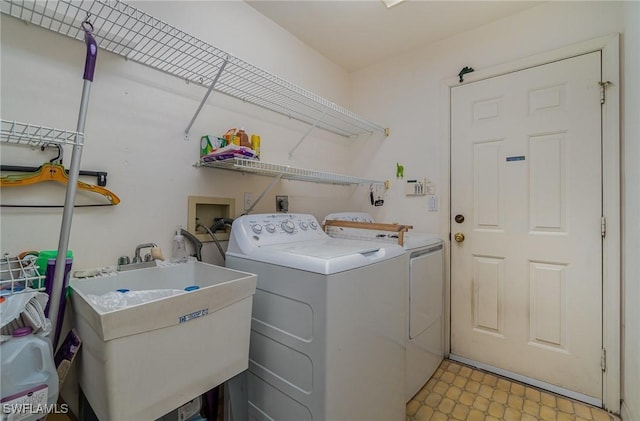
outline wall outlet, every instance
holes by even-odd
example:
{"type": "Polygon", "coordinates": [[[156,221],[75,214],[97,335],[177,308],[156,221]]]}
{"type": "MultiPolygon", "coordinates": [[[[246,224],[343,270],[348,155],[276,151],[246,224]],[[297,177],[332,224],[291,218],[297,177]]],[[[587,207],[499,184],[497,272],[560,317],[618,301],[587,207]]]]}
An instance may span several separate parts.
{"type": "Polygon", "coordinates": [[[244,192],[244,210],[248,210],[251,207],[255,200],[255,194],[250,192],[244,192]]]}
{"type": "Polygon", "coordinates": [[[288,196],[276,196],[276,212],[288,212],[289,203],[288,202],[288,196]]]}

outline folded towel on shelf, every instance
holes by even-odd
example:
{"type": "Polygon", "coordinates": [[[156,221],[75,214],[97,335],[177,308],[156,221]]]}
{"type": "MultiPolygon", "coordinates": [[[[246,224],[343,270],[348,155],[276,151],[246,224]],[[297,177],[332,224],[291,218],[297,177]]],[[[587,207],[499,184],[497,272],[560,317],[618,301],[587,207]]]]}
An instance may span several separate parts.
{"type": "Polygon", "coordinates": [[[250,148],[233,144],[226,146],[222,148],[217,149],[209,154],[202,156],[202,160],[206,162],[217,161],[233,158],[257,159],[255,151],[250,148]]]}
{"type": "Polygon", "coordinates": [[[4,295],[5,301],[0,307],[0,343],[8,340],[16,329],[29,326],[33,328],[33,333],[43,336],[47,336],[51,330],[51,322],[45,317],[44,310],[49,298],[48,294],[32,290],[28,290],[22,292],[9,295],[4,295]]]}

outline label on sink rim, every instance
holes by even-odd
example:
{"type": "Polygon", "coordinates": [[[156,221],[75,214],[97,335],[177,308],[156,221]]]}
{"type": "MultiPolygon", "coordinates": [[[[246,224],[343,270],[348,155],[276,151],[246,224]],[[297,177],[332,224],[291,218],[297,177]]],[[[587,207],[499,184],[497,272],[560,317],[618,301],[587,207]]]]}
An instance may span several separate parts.
{"type": "Polygon", "coordinates": [[[208,315],[209,310],[210,309],[206,308],[181,316],[179,316],[179,324],[181,324],[200,317],[208,315]]]}

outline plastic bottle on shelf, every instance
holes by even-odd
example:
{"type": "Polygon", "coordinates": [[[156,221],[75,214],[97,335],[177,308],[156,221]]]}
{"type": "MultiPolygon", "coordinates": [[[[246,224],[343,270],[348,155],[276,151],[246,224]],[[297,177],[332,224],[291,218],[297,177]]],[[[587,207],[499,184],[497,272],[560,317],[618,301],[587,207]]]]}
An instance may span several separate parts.
{"type": "Polygon", "coordinates": [[[260,136],[256,134],[252,134],[251,137],[251,147],[253,150],[257,158],[259,158],[260,154],[260,140],[261,142],[260,136]]]}
{"type": "Polygon", "coordinates": [[[240,143],[239,141],[240,146],[251,148],[252,146],[249,140],[248,136],[243,128],[240,128],[237,133],[238,138],[239,136],[240,143]]]}
{"type": "Polygon", "coordinates": [[[238,136],[237,135],[237,129],[235,128],[230,128],[223,136],[223,137],[226,141],[227,146],[228,145],[236,145],[240,146],[240,141],[238,136]]]}
{"type": "Polygon", "coordinates": [[[18,411],[32,411],[33,413],[10,414],[8,419],[17,419],[30,421],[42,418],[46,415],[46,408],[52,407],[56,403],[58,395],[59,381],[53,358],[52,346],[48,339],[32,333],[32,327],[23,327],[15,330],[9,340],[0,345],[2,379],[1,384],[1,396],[4,407],[18,411]]]}
{"type": "Polygon", "coordinates": [[[182,227],[178,226],[176,229],[176,234],[173,241],[172,254],[172,261],[177,263],[186,262],[187,260],[186,244],[185,243],[184,237],[181,233],[182,227]]]}

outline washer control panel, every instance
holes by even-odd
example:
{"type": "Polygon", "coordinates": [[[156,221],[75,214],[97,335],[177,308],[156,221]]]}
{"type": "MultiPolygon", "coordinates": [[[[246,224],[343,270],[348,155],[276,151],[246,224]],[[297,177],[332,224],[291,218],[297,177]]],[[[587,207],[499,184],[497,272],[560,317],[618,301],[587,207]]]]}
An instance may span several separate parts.
{"type": "Polygon", "coordinates": [[[263,214],[245,215],[238,218],[234,222],[233,230],[238,231],[235,235],[247,236],[249,241],[255,245],[263,245],[328,238],[327,234],[323,231],[319,223],[313,215],[305,214],[279,214],[263,214]]]}

